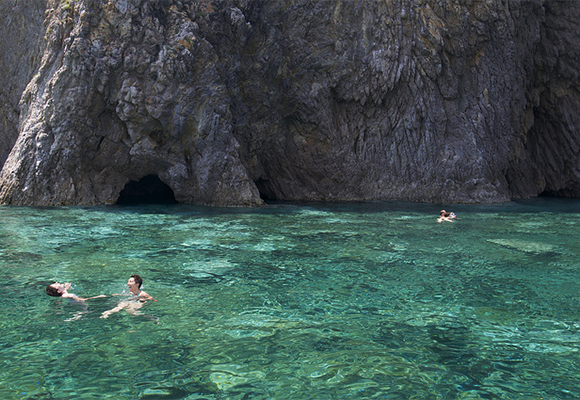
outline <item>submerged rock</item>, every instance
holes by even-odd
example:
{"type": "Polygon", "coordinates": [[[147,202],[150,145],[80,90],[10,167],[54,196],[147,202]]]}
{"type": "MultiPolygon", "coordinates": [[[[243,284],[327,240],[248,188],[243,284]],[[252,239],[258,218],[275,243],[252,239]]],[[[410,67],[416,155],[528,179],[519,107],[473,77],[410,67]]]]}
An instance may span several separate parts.
{"type": "Polygon", "coordinates": [[[519,251],[525,253],[532,253],[536,254],[547,253],[556,253],[558,249],[554,246],[546,243],[532,242],[527,241],[523,240],[511,239],[486,239],[486,241],[511,249],[519,251]]]}
{"type": "Polygon", "coordinates": [[[183,0],[47,0],[24,6],[15,0],[2,3],[2,21],[19,27],[6,36],[0,57],[4,83],[0,92],[5,117],[0,125],[0,162],[5,160],[0,176],[0,202],[6,204],[113,204],[128,184],[151,176],[170,188],[177,202],[219,205],[260,205],[264,199],[295,200],[401,200],[431,202],[497,202],[545,193],[578,197],[580,193],[578,66],[580,62],[579,3],[543,0],[521,2],[412,0],[347,2],[342,0],[311,1],[183,0]],[[44,15],[44,24],[22,24],[24,14],[44,15]],[[21,65],[18,73],[6,75],[21,65]]]}

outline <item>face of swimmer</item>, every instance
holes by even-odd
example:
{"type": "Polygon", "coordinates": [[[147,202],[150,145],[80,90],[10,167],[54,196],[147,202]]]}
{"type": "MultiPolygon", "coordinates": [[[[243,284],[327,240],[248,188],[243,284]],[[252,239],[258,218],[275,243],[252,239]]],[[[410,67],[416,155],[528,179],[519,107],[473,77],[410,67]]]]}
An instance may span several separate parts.
{"type": "Polygon", "coordinates": [[[137,275],[132,275],[128,280],[127,285],[129,289],[132,293],[136,293],[139,292],[142,283],[142,279],[137,275]]]}
{"type": "Polygon", "coordinates": [[[71,287],[71,283],[70,282],[60,283],[57,282],[51,285],[51,286],[55,287],[58,291],[59,293],[63,293],[67,291],[71,287]]]}
{"type": "Polygon", "coordinates": [[[67,282],[63,283],[56,282],[48,286],[46,291],[49,295],[53,296],[58,297],[62,296],[71,287],[71,283],[67,282]]]}

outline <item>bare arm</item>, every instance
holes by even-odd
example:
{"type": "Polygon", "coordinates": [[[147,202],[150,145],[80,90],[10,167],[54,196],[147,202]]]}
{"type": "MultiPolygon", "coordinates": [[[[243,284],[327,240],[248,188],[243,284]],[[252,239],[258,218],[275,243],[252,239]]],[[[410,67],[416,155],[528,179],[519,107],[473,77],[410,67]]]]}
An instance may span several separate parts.
{"type": "Polygon", "coordinates": [[[69,294],[65,296],[62,297],[67,298],[68,298],[75,301],[84,301],[92,299],[106,297],[105,295],[100,295],[87,298],[83,298],[73,294],[69,294]]]}
{"type": "Polygon", "coordinates": [[[104,298],[107,296],[105,295],[97,295],[99,296],[95,296],[84,299],[85,300],[87,300],[99,298],[104,298]]]}

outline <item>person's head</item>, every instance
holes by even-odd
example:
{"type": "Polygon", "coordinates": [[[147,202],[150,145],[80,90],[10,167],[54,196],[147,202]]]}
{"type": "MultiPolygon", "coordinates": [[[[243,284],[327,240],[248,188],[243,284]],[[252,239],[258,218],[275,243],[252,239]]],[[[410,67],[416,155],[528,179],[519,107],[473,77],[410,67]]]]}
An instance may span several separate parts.
{"type": "Polygon", "coordinates": [[[46,293],[51,296],[57,297],[61,297],[67,290],[71,285],[70,283],[65,283],[63,284],[56,282],[46,287],[46,293]]]}
{"type": "Polygon", "coordinates": [[[442,215],[446,214],[446,211],[445,210],[441,210],[440,213],[440,215],[442,215]]]}
{"type": "Polygon", "coordinates": [[[132,274],[128,281],[128,286],[133,286],[131,285],[137,284],[137,288],[140,288],[143,282],[142,278],[138,274],[134,274],[133,276],[132,274]]]}

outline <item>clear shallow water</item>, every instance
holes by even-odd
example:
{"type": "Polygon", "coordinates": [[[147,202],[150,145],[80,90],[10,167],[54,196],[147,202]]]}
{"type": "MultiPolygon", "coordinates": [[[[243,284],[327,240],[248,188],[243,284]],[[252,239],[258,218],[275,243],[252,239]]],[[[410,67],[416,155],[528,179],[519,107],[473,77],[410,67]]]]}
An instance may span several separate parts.
{"type": "Polygon", "coordinates": [[[0,323],[0,398],[5,399],[397,399],[557,399],[580,398],[580,334],[578,285],[580,281],[580,200],[539,199],[499,205],[449,207],[461,218],[454,223],[436,223],[440,206],[398,203],[274,205],[259,209],[221,209],[187,206],[26,208],[0,207],[0,271],[3,301],[0,323]],[[45,285],[55,280],[74,282],[77,296],[119,293],[132,273],[142,274],[145,290],[159,301],[146,303],[138,317],[122,312],[100,320],[100,313],[117,305],[119,297],[90,300],[83,306],[44,295],[45,285]]]}

